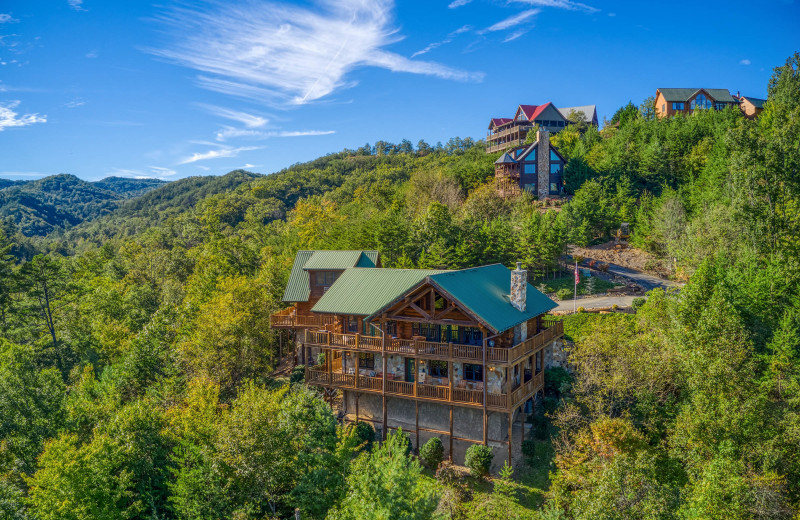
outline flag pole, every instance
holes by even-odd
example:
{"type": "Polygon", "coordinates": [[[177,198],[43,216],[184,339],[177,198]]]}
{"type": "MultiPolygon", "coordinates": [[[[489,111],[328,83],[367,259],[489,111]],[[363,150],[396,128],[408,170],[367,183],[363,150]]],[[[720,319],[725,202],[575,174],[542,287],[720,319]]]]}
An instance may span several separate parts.
{"type": "Polygon", "coordinates": [[[573,312],[576,312],[577,300],[577,287],[579,279],[578,263],[576,259],[575,266],[575,273],[574,279],[575,283],[574,290],[574,299],[573,312]]]}

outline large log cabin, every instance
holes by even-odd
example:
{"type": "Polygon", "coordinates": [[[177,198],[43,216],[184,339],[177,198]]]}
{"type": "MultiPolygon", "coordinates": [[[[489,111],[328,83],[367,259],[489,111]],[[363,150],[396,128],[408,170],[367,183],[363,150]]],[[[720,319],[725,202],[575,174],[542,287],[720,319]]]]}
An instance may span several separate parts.
{"type": "Polygon", "coordinates": [[[318,326],[295,325],[302,333],[298,343],[302,359],[306,359],[306,383],[342,393],[342,409],[348,420],[372,422],[384,438],[388,430],[400,427],[414,435],[416,449],[426,439],[437,435],[449,442],[449,457],[469,443],[480,443],[497,448],[507,446],[510,460],[514,419],[521,414],[520,441],[524,438],[524,413],[532,408],[534,395],[544,388],[544,349],[563,335],[561,322],[549,320],[545,314],[557,305],[527,282],[527,272],[518,266],[514,271],[499,264],[455,271],[390,269],[359,267],[345,268],[310,309],[310,315],[318,318],[318,326]]]}

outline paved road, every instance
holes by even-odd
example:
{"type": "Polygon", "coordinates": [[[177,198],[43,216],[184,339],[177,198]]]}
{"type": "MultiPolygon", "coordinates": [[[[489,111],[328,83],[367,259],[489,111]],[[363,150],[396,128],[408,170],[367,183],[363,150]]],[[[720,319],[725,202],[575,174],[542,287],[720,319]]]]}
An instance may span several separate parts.
{"type": "Polygon", "coordinates": [[[676,282],[638,271],[613,264],[609,264],[609,273],[610,273],[630,279],[648,291],[655,288],[661,288],[666,289],[682,286],[676,282]]]}
{"type": "MultiPolygon", "coordinates": [[[[596,296],[594,297],[584,297],[578,299],[576,307],[584,307],[584,309],[591,309],[612,307],[615,304],[621,307],[630,307],[635,296],[596,296]]],[[[552,310],[558,312],[568,311],[573,312],[573,300],[557,302],[559,306],[552,310]]]]}

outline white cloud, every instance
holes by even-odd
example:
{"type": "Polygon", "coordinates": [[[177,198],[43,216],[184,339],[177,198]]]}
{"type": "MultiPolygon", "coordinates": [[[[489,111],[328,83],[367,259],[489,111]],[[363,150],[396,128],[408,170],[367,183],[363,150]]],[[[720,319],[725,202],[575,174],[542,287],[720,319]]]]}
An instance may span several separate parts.
{"type": "Polygon", "coordinates": [[[251,146],[249,147],[241,147],[235,148],[227,147],[223,147],[203,153],[195,153],[191,156],[180,161],[178,164],[182,165],[204,160],[220,158],[229,158],[238,156],[240,152],[260,149],[264,147],[255,147],[251,146]]]}
{"type": "Polygon", "coordinates": [[[43,123],[47,121],[47,115],[41,116],[38,114],[26,114],[21,116],[13,110],[19,105],[20,101],[12,101],[5,104],[0,104],[0,131],[10,127],[19,127],[26,126],[37,123],[43,123]]]}
{"type": "Polygon", "coordinates": [[[493,32],[507,29],[523,23],[540,12],[540,9],[529,9],[496,23],[480,32],[482,34],[486,32],[493,32]]]}
{"type": "Polygon", "coordinates": [[[580,10],[592,13],[600,11],[599,9],[585,4],[568,0],[510,0],[517,3],[522,3],[534,6],[547,7],[552,7],[570,10],[580,10]]]}
{"type": "Polygon", "coordinates": [[[448,8],[453,9],[469,4],[472,0],[453,0],[448,6],[448,8]]]}
{"type": "Polygon", "coordinates": [[[77,11],[86,11],[86,9],[82,7],[83,1],[84,0],[68,0],[68,3],[71,8],[77,11]]]}
{"type": "Polygon", "coordinates": [[[740,62],[741,65],[751,65],[751,61],[748,59],[742,59],[740,62]]]}
{"type": "Polygon", "coordinates": [[[64,105],[67,108],[76,108],[85,105],[86,103],[85,101],[78,99],[68,102],[64,105]]]}
{"type": "Polygon", "coordinates": [[[382,48],[401,39],[391,25],[392,0],[315,0],[313,7],[307,8],[274,2],[238,4],[208,4],[207,10],[175,7],[161,17],[163,23],[174,26],[177,42],[165,49],[150,51],[155,54],[210,75],[197,78],[202,87],[220,92],[251,98],[278,105],[307,103],[325,97],[338,89],[354,84],[346,80],[347,74],[359,67],[371,66],[462,81],[480,81],[484,75],[456,69],[437,63],[413,61],[382,48]]]}
{"type": "Polygon", "coordinates": [[[519,30],[504,38],[503,43],[509,42],[517,39],[524,35],[527,31],[525,30],[519,30]]]}
{"type": "Polygon", "coordinates": [[[336,132],[332,130],[314,130],[292,131],[263,131],[248,129],[242,129],[230,127],[225,127],[216,133],[216,140],[222,142],[228,139],[244,137],[254,139],[267,139],[273,137],[290,137],[313,136],[330,135],[336,132]]]}
{"type": "Polygon", "coordinates": [[[169,168],[154,166],[149,166],[149,167],[153,173],[157,174],[158,177],[167,177],[172,176],[177,174],[177,171],[169,168]]]}
{"type": "Polygon", "coordinates": [[[90,59],[94,59],[98,57],[99,55],[97,50],[92,50],[85,55],[86,58],[90,59]]]}
{"type": "Polygon", "coordinates": [[[460,28],[452,32],[443,40],[438,42],[434,42],[430,44],[423,49],[412,54],[411,57],[412,59],[417,56],[427,53],[436,48],[449,43],[452,42],[455,37],[460,34],[470,31],[472,27],[468,25],[465,25],[460,28]]]}
{"type": "Polygon", "coordinates": [[[0,24],[7,23],[13,23],[18,22],[18,20],[13,18],[10,14],[4,13],[0,13],[0,24]]]}
{"type": "Polygon", "coordinates": [[[198,103],[198,105],[214,115],[239,122],[243,124],[248,128],[259,128],[264,126],[270,121],[263,117],[229,109],[212,105],[198,103]]]}

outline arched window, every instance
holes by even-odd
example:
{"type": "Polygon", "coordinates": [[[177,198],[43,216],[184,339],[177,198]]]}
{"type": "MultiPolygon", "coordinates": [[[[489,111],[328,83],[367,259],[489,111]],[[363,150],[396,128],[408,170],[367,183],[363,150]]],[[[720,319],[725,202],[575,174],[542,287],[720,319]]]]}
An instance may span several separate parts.
{"type": "Polygon", "coordinates": [[[691,103],[691,109],[711,109],[713,105],[711,101],[703,94],[699,94],[691,103]]]}

